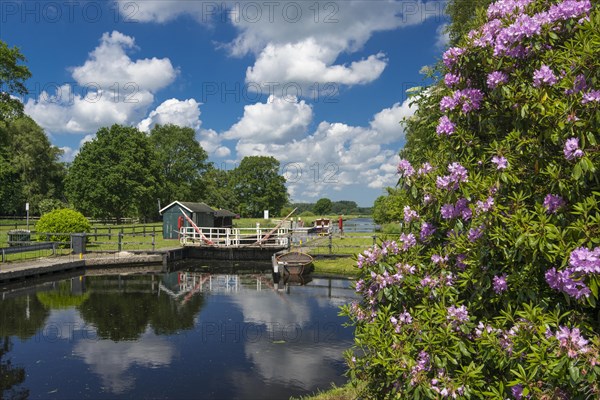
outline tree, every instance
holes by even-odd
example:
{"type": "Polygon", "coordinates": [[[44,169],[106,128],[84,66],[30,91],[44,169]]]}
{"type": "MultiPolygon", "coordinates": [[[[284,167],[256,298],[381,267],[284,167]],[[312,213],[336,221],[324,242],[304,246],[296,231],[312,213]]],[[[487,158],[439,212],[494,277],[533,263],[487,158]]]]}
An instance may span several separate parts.
{"type": "Polygon", "coordinates": [[[313,209],[314,213],[318,215],[325,215],[331,213],[332,209],[332,202],[330,199],[326,198],[320,198],[316,203],[313,209]]]}
{"type": "Polygon", "coordinates": [[[259,217],[263,215],[263,210],[269,210],[274,215],[278,215],[283,207],[288,203],[288,194],[285,184],[286,180],[283,176],[279,174],[280,164],[275,158],[263,156],[250,156],[243,159],[238,167],[232,171],[232,187],[239,200],[238,210],[241,215],[249,217],[259,217]]]}
{"type": "Polygon", "coordinates": [[[117,125],[107,128],[101,128],[93,140],[84,144],[75,158],[66,177],[65,189],[68,199],[75,208],[86,215],[98,218],[114,218],[119,222],[126,217],[152,218],[157,214],[156,199],[160,190],[159,181],[159,168],[156,158],[156,153],[150,144],[146,135],[135,128],[117,125]]]}
{"type": "Polygon", "coordinates": [[[441,79],[417,97],[418,111],[408,125],[407,143],[399,164],[399,190],[403,190],[403,225],[398,240],[385,241],[357,256],[360,277],[356,285],[361,300],[344,309],[355,325],[355,348],[348,352],[349,376],[364,383],[364,398],[463,398],[526,399],[600,398],[600,326],[598,322],[600,275],[600,70],[597,59],[600,36],[600,6],[598,2],[533,0],[524,2],[499,1],[479,15],[478,28],[445,52],[439,71],[441,79]]]}
{"type": "Polygon", "coordinates": [[[200,180],[196,181],[195,185],[193,186],[192,190],[196,197],[194,199],[202,202],[216,209],[226,209],[232,211],[238,211],[238,196],[233,187],[233,171],[214,168],[213,164],[209,164],[207,170],[203,175],[200,180]]]}
{"type": "Polygon", "coordinates": [[[31,73],[25,65],[19,65],[19,62],[25,61],[25,57],[21,54],[19,49],[15,47],[11,48],[4,42],[0,39],[0,122],[10,120],[19,117],[23,115],[23,103],[19,100],[12,97],[24,96],[28,92],[24,83],[27,79],[31,77],[31,73]]]}
{"type": "Polygon", "coordinates": [[[23,214],[25,210],[25,203],[29,202],[34,213],[39,213],[39,202],[45,199],[61,199],[63,189],[63,181],[66,171],[65,164],[59,161],[63,151],[51,144],[42,128],[29,117],[25,116],[0,123],[0,214],[7,215],[23,214]]]}
{"type": "Polygon", "coordinates": [[[168,204],[175,200],[188,201],[198,200],[198,194],[194,192],[194,187],[199,187],[198,183],[208,168],[207,160],[208,156],[206,152],[195,138],[195,132],[192,128],[169,125],[156,125],[150,132],[149,139],[157,154],[157,160],[159,164],[162,184],[160,197],[163,204],[168,204]]]}
{"type": "Polygon", "coordinates": [[[356,202],[352,201],[344,200],[339,201],[332,202],[332,212],[335,214],[346,214],[344,215],[356,214],[358,210],[358,206],[356,202]]]}

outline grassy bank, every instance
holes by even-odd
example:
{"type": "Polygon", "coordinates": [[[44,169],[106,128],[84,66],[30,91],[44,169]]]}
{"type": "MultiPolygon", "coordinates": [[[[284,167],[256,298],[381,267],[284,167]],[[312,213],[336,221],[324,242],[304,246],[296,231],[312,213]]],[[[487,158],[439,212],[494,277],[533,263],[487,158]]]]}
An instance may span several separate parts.
{"type": "Polygon", "coordinates": [[[298,399],[300,400],[355,400],[360,398],[360,387],[355,387],[349,384],[339,387],[332,384],[332,386],[329,390],[323,391],[319,391],[311,395],[303,396],[298,399]]]}

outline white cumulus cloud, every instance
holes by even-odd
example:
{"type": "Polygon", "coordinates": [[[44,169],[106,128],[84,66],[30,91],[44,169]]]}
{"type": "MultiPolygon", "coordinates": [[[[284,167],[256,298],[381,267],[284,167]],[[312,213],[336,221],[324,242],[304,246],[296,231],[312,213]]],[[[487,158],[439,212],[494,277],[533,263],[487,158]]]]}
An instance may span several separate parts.
{"type": "Polygon", "coordinates": [[[89,55],[83,65],[71,69],[76,84],[65,84],[55,88],[54,93],[43,92],[35,99],[29,98],[25,104],[25,112],[50,133],[88,133],[97,131],[100,127],[115,124],[132,124],[141,120],[154,100],[154,93],[172,83],[178,73],[168,59],[142,59],[134,61],[127,55],[126,50],[135,47],[134,39],[119,32],[102,34],[99,45],[89,55]]]}
{"type": "Polygon", "coordinates": [[[200,104],[194,99],[180,100],[173,98],[165,101],[154,110],[150,112],[149,116],[143,120],[138,124],[138,128],[142,131],[147,132],[154,126],[158,124],[161,125],[171,124],[183,127],[188,127],[197,130],[201,127],[200,113],[200,104]]]}
{"type": "Polygon", "coordinates": [[[311,106],[307,104],[304,100],[300,101],[295,98],[281,98],[270,95],[266,103],[258,103],[244,107],[244,116],[226,132],[222,135],[226,139],[241,139],[247,142],[258,143],[283,143],[302,138],[305,134],[308,126],[312,120],[313,115],[311,106]]]}

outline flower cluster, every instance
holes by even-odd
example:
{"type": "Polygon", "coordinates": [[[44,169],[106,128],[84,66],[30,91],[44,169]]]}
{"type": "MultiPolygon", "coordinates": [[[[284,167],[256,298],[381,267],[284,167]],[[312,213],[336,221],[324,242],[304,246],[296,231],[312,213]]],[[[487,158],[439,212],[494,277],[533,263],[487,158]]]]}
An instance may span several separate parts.
{"type": "Polygon", "coordinates": [[[467,308],[463,305],[459,306],[461,307],[451,306],[446,309],[448,314],[447,318],[452,322],[456,323],[460,323],[469,321],[469,317],[467,308]]]}
{"type": "Polygon", "coordinates": [[[502,170],[507,168],[508,166],[508,162],[506,158],[501,156],[494,156],[491,161],[496,165],[497,170],[502,170]]]}
{"type": "Polygon", "coordinates": [[[579,147],[579,138],[570,138],[566,140],[563,150],[564,155],[567,160],[572,160],[583,157],[584,153],[579,147]]]}
{"type": "Polygon", "coordinates": [[[494,204],[494,200],[492,197],[488,197],[486,200],[482,201],[483,200],[477,200],[475,210],[477,215],[490,211],[493,208],[494,204]]]}
{"type": "Polygon", "coordinates": [[[505,73],[501,71],[494,71],[487,75],[487,85],[490,89],[494,89],[500,85],[505,83],[508,82],[508,75],[505,73]]]}
{"type": "Polygon", "coordinates": [[[548,284],[552,289],[561,291],[572,297],[578,299],[589,296],[592,293],[583,280],[586,275],[595,274],[600,274],[600,247],[590,250],[584,247],[580,247],[571,252],[569,260],[569,267],[562,271],[558,271],[554,268],[547,271],[545,276],[548,284]]]}
{"type": "Polygon", "coordinates": [[[555,213],[566,204],[564,200],[561,196],[552,194],[548,194],[545,198],[543,204],[543,205],[546,209],[547,213],[555,213]]]}
{"type": "Polygon", "coordinates": [[[533,86],[536,87],[545,86],[543,85],[551,86],[556,83],[558,79],[555,75],[553,71],[546,65],[542,65],[541,68],[535,71],[533,77],[533,86]]]}
{"type": "Polygon", "coordinates": [[[593,90],[584,94],[581,101],[582,104],[586,104],[592,102],[600,102],[600,90],[593,90]]]}
{"type": "Polygon", "coordinates": [[[445,96],[440,102],[440,110],[444,112],[453,110],[459,106],[461,106],[462,112],[466,114],[472,111],[477,110],[480,108],[484,96],[480,89],[468,88],[466,89],[455,91],[452,96],[445,96]]]}
{"type": "Polygon", "coordinates": [[[409,223],[420,218],[416,211],[412,210],[410,206],[405,206],[403,210],[404,216],[404,221],[405,223],[409,223]]]}
{"type": "Polygon", "coordinates": [[[408,177],[412,176],[415,172],[414,168],[412,166],[409,161],[405,159],[401,159],[398,165],[397,170],[398,174],[402,177],[408,177]]]}
{"type": "Polygon", "coordinates": [[[436,186],[441,189],[452,190],[458,189],[460,183],[464,182],[468,182],[468,170],[459,163],[455,162],[448,165],[448,170],[451,174],[443,176],[438,176],[436,179],[436,186]]]}
{"type": "Polygon", "coordinates": [[[469,206],[468,200],[464,198],[460,198],[455,204],[445,204],[441,207],[440,211],[442,218],[448,220],[448,219],[461,218],[466,221],[471,219],[473,213],[469,206]]]}
{"type": "Polygon", "coordinates": [[[439,135],[450,135],[455,132],[455,128],[456,128],[455,124],[445,115],[439,119],[438,125],[436,129],[436,133],[439,135]]]}
{"type": "Polygon", "coordinates": [[[555,335],[556,339],[559,341],[560,349],[566,351],[569,358],[575,358],[579,354],[583,354],[589,351],[587,344],[589,343],[581,334],[579,328],[570,329],[564,326],[561,326],[555,335]]]}
{"type": "Polygon", "coordinates": [[[498,294],[508,289],[507,280],[506,282],[507,274],[505,273],[499,276],[495,276],[493,279],[493,290],[498,294]]]}
{"type": "Polygon", "coordinates": [[[435,233],[436,229],[433,225],[427,222],[423,222],[420,229],[420,239],[422,242],[426,241],[429,237],[435,233]]]}

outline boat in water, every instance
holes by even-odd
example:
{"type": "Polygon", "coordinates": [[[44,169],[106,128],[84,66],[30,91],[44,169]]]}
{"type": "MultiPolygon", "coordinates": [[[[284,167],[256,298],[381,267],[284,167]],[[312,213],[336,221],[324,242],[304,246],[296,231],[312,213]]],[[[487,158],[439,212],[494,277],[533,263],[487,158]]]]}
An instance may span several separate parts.
{"type": "Polygon", "coordinates": [[[312,256],[306,253],[295,251],[279,254],[275,259],[279,270],[282,272],[284,271],[291,275],[301,275],[309,272],[312,264],[313,258],[312,256]]]}

